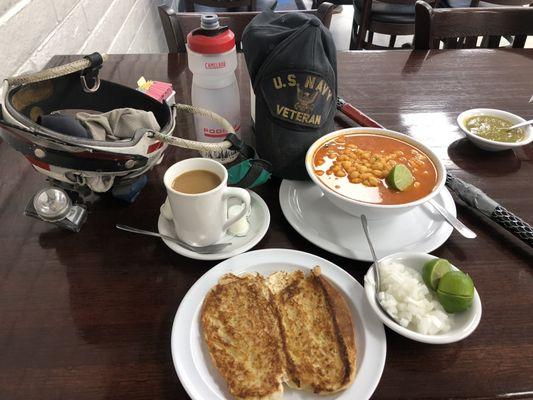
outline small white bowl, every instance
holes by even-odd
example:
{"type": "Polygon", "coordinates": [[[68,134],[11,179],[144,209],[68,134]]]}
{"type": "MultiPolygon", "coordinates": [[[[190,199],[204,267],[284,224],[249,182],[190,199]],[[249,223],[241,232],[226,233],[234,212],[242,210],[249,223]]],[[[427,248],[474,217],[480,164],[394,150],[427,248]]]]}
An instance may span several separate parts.
{"type": "Polygon", "coordinates": [[[375,128],[348,128],[332,132],[323,136],[314,142],[309,148],[306,154],[305,163],[307,172],[311,179],[322,191],[328,200],[336,206],[349,214],[359,217],[363,214],[369,219],[379,219],[395,217],[410,210],[415,207],[428,201],[437,195],[445,185],[446,177],[446,171],[442,162],[434,152],[428,147],[419,141],[411,137],[401,133],[385,129],[375,128]],[[388,205],[369,203],[346,197],[324,184],[315,174],[313,162],[315,153],[324,143],[328,142],[338,136],[351,134],[378,135],[398,139],[411,145],[419,150],[429,157],[435,166],[437,174],[437,181],[435,186],[431,192],[424,197],[408,203],[388,205]]]}
{"type": "Polygon", "coordinates": [[[527,121],[524,118],[508,112],[496,109],[480,108],[476,109],[471,109],[463,112],[458,116],[457,121],[458,125],[472,143],[484,150],[491,151],[501,151],[523,146],[532,142],[533,140],[533,129],[530,125],[521,128],[525,130],[525,137],[522,141],[510,143],[511,142],[500,142],[483,138],[468,131],[465,124],[468,119],[474,116],[491,116],[503,118],[511,121],[513,125],[527,121]]]}
{"type": "MultiPolygon", "coordinates": [[[[446,344],[459,341],[470,335],[476,328],[480,321],[482,313],[482,308],[480,298],[477,291],[475,289],[473,304],[469,309],[463,312],[455,314],[449,314],[451,319],[452,326],[449,332],[432,335],[422,334],[404,327],[393,321],[386,315],[381,310],[376,303],[375,294],[375,289],[372,265],[369,269],[364,280],[364,286],[367,298],[371,307],[383,323],[391,329],[403,336],[415,341],[432,344],[446,344]]],[[[394,260],[414,269],[421,272],[424,264],[429,261],[438,257],[423,253],[410,252],[399,252],[383,258],[378,262],[394,260]]],[[[458,269],[452,265],[453,269],[458,269]]]]}

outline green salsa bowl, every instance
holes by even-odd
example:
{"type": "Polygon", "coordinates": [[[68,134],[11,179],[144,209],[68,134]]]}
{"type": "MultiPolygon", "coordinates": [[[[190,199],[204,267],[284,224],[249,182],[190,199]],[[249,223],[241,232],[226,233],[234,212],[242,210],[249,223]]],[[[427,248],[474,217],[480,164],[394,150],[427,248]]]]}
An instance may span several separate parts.
{"type": "Polygon", "coordinates": [[[505,128],[514,125],[527,121],[526,120],[514,114],[496,109],[478,108],[465,111],[458,116],[457,123],[470,141],[481,149],[489,151],[501,151],[523,146],[533,141],[533,128],[530,126],[526,126],[507,132],[505,128]]]}

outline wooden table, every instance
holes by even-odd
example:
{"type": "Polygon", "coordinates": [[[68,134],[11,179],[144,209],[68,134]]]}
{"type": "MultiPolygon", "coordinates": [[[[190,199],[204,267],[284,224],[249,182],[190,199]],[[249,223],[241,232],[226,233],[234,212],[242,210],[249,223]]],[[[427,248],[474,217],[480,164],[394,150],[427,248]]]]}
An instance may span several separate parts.
{"type": "MultiPolygon", "coordinates": [[[[81,233],[73,234],[21,215],[25,205],[33,193],[44,185],[44,179],[17,153],[0,142],[0,399],[184,399],[188,398],[175,373],[170,354],[171,323],[181,299],[194,282],[217,262],[200,262],[184,258],[170,251],[161,241],[118,231],[113,226],[118,222],[155,230],[158,210],[164,198],[163,173],[170,164],[194,153],[177,150],[169,151],[163,164],[149,172],[149,182],[135,203],[127,206],[105,196],[92,205],[89,218],[81,233]]],[[[390,128],[410,134],[430,145],[457,176],[474,184],[526,220],[533,223],[533,147],[497,153],[486,153],[472,146],[459,131],[454,120],[460,111],[478,106],[504,109],[533,119],[533,104],[527,104],[533,92],[533,50],[452,50],[339,53],[339,94],[390,128]]],[[[477,330],[468,339],[452,345],[434,346],[412,342],[387,329],[388,355],[383,375],[374,397],[378,399],[453,398],[533,398],[533,251],[492,223],[459,204],[458,216],[479,234],[477,240],[465,240],[456,233],[433,254],[450,259],[473,277],[483,303],[483,317],[477,330]]],[[[190,103],[190,76],[184,55],[113,55],[102,70],[102,76],[134,87],[139,76],[172,82],[179,102],[190,103]]],[[[294,248],[322,256],[341,266],[360,282],[369,264],[341,258],[323,251],[298,235],[282,216],[278,200],[278,179],[256,190],[269,205],[272,219],[268,233],[256,248],[294,248]]],[[[241,89],[243,131],[249,137],[249,82],[242,56],[237,73],[241,89]]],[[[180,120],[179,134],[192,137],[191,120],[180,120]]],[[[66,61],[65,57],[54,57],[52,65],[66,61]]]]}

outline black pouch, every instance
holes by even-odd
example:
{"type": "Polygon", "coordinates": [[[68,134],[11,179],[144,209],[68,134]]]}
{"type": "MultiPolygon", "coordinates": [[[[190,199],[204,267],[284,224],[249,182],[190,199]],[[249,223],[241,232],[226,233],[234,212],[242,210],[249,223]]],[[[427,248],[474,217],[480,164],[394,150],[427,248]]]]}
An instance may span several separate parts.
{"type": "Polygon", "coordinates": [[[334,129],[333,123],[337,93],[336,68],[336,51],[332,37],[328,29],[313,15],[301,13],[276,14],[267,10],[254,18],[244,31],[242,42],[244,52],[255,95],[255,124],[256,148],[260,157],[270,162],[275,176],[288,179],[306,179],[305,162],[305,155],[310,145],[317,139],[334,129]]]}

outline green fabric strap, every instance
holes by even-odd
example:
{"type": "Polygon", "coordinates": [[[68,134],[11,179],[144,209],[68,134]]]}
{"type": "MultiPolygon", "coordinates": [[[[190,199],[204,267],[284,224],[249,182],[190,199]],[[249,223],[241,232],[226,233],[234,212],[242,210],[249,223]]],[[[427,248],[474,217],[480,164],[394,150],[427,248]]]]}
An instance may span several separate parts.
{"type": "Polygon", "coordinates": [[[246,188],[252,188],[267,182],[270,178],[271,174],[269,171],[270,169],[264,160],[256,159],[247,159],[233,166],[228,169],[228,185],[246,188]]]}

